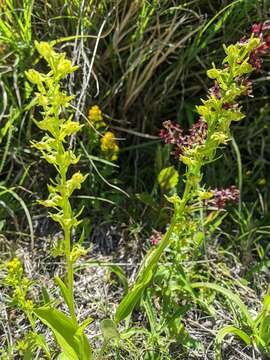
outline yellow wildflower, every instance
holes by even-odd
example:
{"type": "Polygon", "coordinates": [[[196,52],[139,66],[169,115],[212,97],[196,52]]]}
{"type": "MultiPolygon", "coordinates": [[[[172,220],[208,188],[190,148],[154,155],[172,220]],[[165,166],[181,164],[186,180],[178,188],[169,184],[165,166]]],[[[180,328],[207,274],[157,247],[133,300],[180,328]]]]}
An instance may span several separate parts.
{"type": "Polygon", "coordinates": [[[6,284],[10,285],[11,286],[16,287],[21,281],[23,273],[23,267],[19,259],[15,257],[11,260],[7,262],[6,261],[7,275],[5,279],[6,284]]]}
{"type": "Polygon", "coordinates": [[[102,112],[98,105],[95,105],[91,107],[88,114],[88,118],[89,122],[95,126],[95,128],[105,127],[106,125],[104,121],[103,123],[103,117],[102,112]]]}
{"type": "Polygon", "coordinates": [[[113,161],[117,160],[119,151],[119,147],[116,141],[114,133],[107,131],[101,139],[100,141],[101,143],[101,151],[106,154],[106,157],[111,160],[113,161]]]}
{"type": "Polygon", "coordinates": [[[18,350],[20,355],[24,355],[26,351],[29,346],[29,343],[25,340],[18,340],[16,346],[17,350],[18,350]]]}
{"type": "Polygon", "coordinates": [[[14,258],[6,263],[8,271],[11,273],[15,273],[21,270],[22,268],[22,266],[20,260],[18,258],[14,258]]]}

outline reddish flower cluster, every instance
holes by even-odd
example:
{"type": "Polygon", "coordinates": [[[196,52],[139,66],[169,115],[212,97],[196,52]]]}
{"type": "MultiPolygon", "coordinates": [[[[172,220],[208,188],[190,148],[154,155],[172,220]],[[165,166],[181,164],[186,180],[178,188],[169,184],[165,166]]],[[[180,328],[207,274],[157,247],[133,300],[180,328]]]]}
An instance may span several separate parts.
{"type": "Polygon", "coordinates": [[[221,99],[221,94],[220,87],[217,81],[215,81],[214,86],[209,89],[209,95],[212,96],[213,96],[218,99],[221,99]]]}
{"type": "MultiPolygon", "coordinates": [[[[188,135],[184,134],[183,129],[178,124],[174,124],[169,120],[164,122],[163,125],[164,129],[160,130],[160,136],[166,144],[174,144],[175,146],[173,153],[177,159],[187,150],[193,148],[194,146],[203,144],[207,135],[207,123],[201,118],[194,124],[188,135]]],[[[262,63],[261,55],[265,54],[270,49],[270,21],[259,24],[254,24],[252,27],[252,32],[254,36],[260,38],[260,45],[250,53],[249,63],[258,71],[260,70],[262,63]]],[[[246,87],[245,95],[252,97],[252,81],[238,77],[237,82],[246,87]]],[[[215,81],[214,86],[209,89],[209,96],[213,96],[220,100],[222,95],[220,87],[217,81],[215,81]]],[[[226,110],[234,108],[237,108],[238,104],[231,104],[227,102],[221,106],[226,110]]],[[[246,39],[241,39],[239,44],[245,44],[248,40],[246,39]]],[[[228,66],[228,64],[224,64],[224,68],[228,66]]]]}
{"type": "Polygon", "coordinates": [[[243,84],[246,88],[244,95],[251,97],[253,97],[253,89],[252,82],[250,80],[244,79],[246,80],[242,80],[242,86],[243,84]]]}
{"type": "Polygon", "coordinates": [[[149,239],[151,244],[154,246],[158,244],[161,240],[163,236],[164,235],[160,232],[155,230],[153,230],[153,232],[149,239]]]}
{"type": "Polygon", "coordinates": [[[163,128],[160,132],[160,137],[164,140],[165,144],[175,144],[180,143],[183,141],[184,137],[182,127],[181,129],[180,125],[172,123],[171,120],[166,120],[168,121],[164,121],[163,124],[164,130],[163,128]]]}
{"type": "Polygon", "coordinates": [[[169,120],[164,122],[163,125],[164,129],[160,130],[160,136],[166,144],[172,144],[176,145],[175,150],[174,148],[173,153],[177,159],[181,155],[187,150],[192,148],[197,145],[202,145],[206,139],[207,133],[207,123],[202,119],[204,118],[200,118],[192,127],[189,131],[189,134],[184,134],[183,130],[178,124],[174,124],[169,120]]]}
{"type": "Polygon", "coordinates": [[[259,37],[261,42],[259,46],[255,49],[251,53],[249,61],[252,66],[258,71],[261,69],[262,64],[263,60],[262,61],[261,56],[267,53],[270,47],[270,22],[268,21],[262,24],[254,24],[252,27],[252,33],[253,33],[255,37],[259,37]]]}
{"type": "Polygon", "coordinates": [[[200,145],[202,145],[206,139],[208,126],[207,124],[202,117],[200,117],[197,122],[193,125],[189,132],[189,135],[186,135],[186,137],[187,147],[190,148],[199,144],[200,145]]]}
{"type": "Polygon", "coordinates": [[[221,209],[225,208],[228,202],[232,202],[237,203],[239,200],[240,195],[239,190],[236,186],[233,185],[226,189],[216,189],[212,190],[214,197],[206,202],[206,203],[211,205],[219,209],[221,209]]]}

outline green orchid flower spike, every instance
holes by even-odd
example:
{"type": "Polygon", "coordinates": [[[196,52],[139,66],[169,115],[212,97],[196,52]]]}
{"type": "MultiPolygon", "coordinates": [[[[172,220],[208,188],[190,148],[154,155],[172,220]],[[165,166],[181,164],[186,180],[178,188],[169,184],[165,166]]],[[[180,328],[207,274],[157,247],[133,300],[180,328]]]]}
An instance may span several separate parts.
{"type": "MultiPolygon", "coordinates": [[[[230,133],[231,122],[240,120],[245,117],[238,103],[239,96],[250,95],[251,89],[251,83],[248,79],[248,75],[258,69],[261,63],[259,56],[264,53],[263,37],[253,32],[250,38],[242,40],[235,44],[227,47],[224,44],[225,57],[220,69],[214,65],[207,73],[208,77],[214,81],[214,85],[209,90],[207,99],[202,100],[202,105],[196,107],[200,117],[186,136],[180,126],[169,121],[164,122],[160,135],[164,139],[165,143],[173,145],[173,152],[176,158],[185,164],[186,170],[184,177],[185,187],[182,196],[176,194],[166,199],[173,204],[174,210],[170,225],[158,245],[146,255],[140,268],[134,285],[124,297],[116,310],[115,321],[118,323],[128,317],[142,298],[145,291],[154,277],[159,260],[165,250],[170,244],[173,232],[181,232],[188,216],[189,209],[198,201],[198,194],[203,194],[205,190],[201,183],[203,175],[202,167],[215,160],[217,150],[222,146],[226,145],[231,138],[230,133]]],[[[225,195],[234,200],[239,199],[239,192],[233,186],[228,190],[224,191],[225,195]]],[[[216,199],[217,206],[224,205],[225,200],[216,199]]]]}
{"type": "Polygon", "coordinates": [[[64,233],[63,246],[66,262],[67,274],[64,281],[58,277],[56,281],[70,312],[70,317],[55,309],[50,305],[35,309],[35,313],[45,325],[51,328],[62,351],[60,359],[92,359],[92,351],[83,330],[91,320],[79,325],[77,320],[74,302],[73,288],[74,279],[73,268],[74,262],[86,251],[77,244],[71,245],[71,231],[78,226],[80,222],[78,218],[81,212],[75,213],[72,209],[69,199],[75,190],[80,188],[87,176],[76,171],[69,179],[67,173],[70,167],[78,163],[80,157],[75,155],[74,151],[68,148],[68,138],[77,133],[84,126],[72,120],[72,116],[66,117],[73,96],[69,96],[61,90],[61,81],[69,74],[75,71],[78,67],[73,65],[66,57],[64,53],[57,53],[50,44],[43,42],[36,42],[35,46],[41,57],[45,59],[50,70],[46,75],[32,69],[26,72],[27,79],[36,86],[37,91],[31,105],[41,107],[42,120],[34,120],[36,125],[46,133],[40,141],[33,141],[32,145],[41,152],[42,157],[56,169],[57,177],[48,185],[49,195],[47,200],[38,201],[44,206],[52,209],[49,215],[53,220],[59,223],[64,233]]]}

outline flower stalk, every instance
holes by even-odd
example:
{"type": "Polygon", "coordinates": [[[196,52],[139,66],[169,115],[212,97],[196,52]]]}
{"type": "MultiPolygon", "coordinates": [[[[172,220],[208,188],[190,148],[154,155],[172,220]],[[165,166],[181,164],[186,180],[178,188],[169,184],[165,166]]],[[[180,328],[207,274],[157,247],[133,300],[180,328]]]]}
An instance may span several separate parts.
{"type": "MultiPolygon", "coordinates": [[[[202,105],[196,108],[200,117],[186,136],[179,125],[166,120],[164,127],[160,134],[166,143],[173,145],[173,155],[186,165],[185,182],[185,188],[182,197],[174,195],[167,199],[174,205],[174,211],[169,228],[158,245],[147,254],[140,268],[135,283],[130,291],[122,300],[116,311],[115,319],[117,323],[126,318],[132,311],[142,296],[145,289],[151,281],[155,273],[160,258],[166,248],[170,244],[171,236],[176,228],[181,232],[181,224],[189,214],[189,210],[197,203],[202,203],[202,199],[208,195],[201,185],[203,173],[202,169],[204,165],[214,161],[217,149],[222,145],[226,145],[230,139],[230,128],[232,121],[239,121],[245,117],[237,102],[238,98],[243,95],[251,96],[251,84],[248,80],[248,75],[258,68],[258,63],[262,64],[258,56],[265,53],[266,35],[262,34],[263,28],[261,26],[257,35],[254,31],[250,38],[224,48],[226,55],[221,69],[216,68],[215,63],[207,73],[208,77],[214,81],[214,86],[209,90],[207,99],[202,101],[202,105]]],[[[227,198],[237,199],[239,195],[235,189],[231,187],[230,191],[216,192],[217,197],[215,205],[224,205],[227,198]]],[[[269,27],[265,27],[265,31],[269,31],[269,27]]]]}
{"type": "Polygon", "coordinates": [[[69,200],[74,190],[80,188],[82,183],[87,177],[79,172],[74,173],[68,180],[67,174],[71,165],[77,164],[79,159],[71,149],[66,149],[67,138],[77,133],[83,127],[78,122],[72,121],[72,115],[66,119],[62,114],[68,110],[72,96],[67,96],[61,89],[61,80],[69,74],[77,69],[70,61],[66,59],[64,53],[57,54],[48,43],[37,43],[36,41],[35,45],[39,53],[46,61],[51,70],[46,74],[40,73],[32,69],[26,72],[28,80],[37,87],[38,91],[31,105],[35,105],[40,106],[43,110],[42,115],[44,119],[35,122],[39,128],[45,131],[46,135],[39,142],[33,141],[32,145],[39,150],[46,161],[54,166],[58,174],[54,180],[48,185],[49,195],[48,200],[38,201],[44,206],[55,210],[48,214],[52,219],[59,223],[62,228],[64,236],[63,242],[61,246],[62,254],[66,260],[66,285],[60,287],[70,311],[71,318],[76,325],[77,323],[74,301],[73,288],[74,277],[73,268],[74,263],[77,259],[85,251],[76,244],[72,247],[71,236],[72,229],[76,228],[81,223],[77,219],[80,213],[74,214],[69,200]]]}

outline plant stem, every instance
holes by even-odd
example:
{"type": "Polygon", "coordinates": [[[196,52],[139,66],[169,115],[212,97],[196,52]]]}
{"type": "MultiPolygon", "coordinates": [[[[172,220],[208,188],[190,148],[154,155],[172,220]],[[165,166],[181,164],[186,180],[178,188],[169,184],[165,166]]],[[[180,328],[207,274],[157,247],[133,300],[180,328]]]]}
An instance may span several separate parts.
{"type": "Polygon", "coordinates": [[[32,315],[32,312],[28,311],[25,312],[25,313],[27,317],[33,331],[33,332],[37,333],[36,332],[35,322],[32,315]]]}
{"type": "Polygon", "coordinates": [[[75,312],[74,301],[74,297],[73,293],[74,283],[73,264],[71,260],[70,253],[71,255],[71,244],[70,233],[70,229],[66,227],[64,230],[65,250],[66,257],[67,273],[67,286],[69,291],[70,301],[70,307],[69,305],[70,314],[73,320],[77,323],[77,320],[75,312]]]}
{"type": "MultiPolygon", "coordinates": [[[[67,286],[69,294],[69,304],[67,304],[69,308],[70,314],[73,321],[77,324],[77,320],[75,311],[74,300],[74,280],[73,263],[71,259],[71,229],[70,225],[63,223],[62,228],[64,232],[64,241],[66,261],[67,279],[67,286]]],[[[61,194],[63,201],[62,207],[63,213],[63,217],[64,221],[69,221],[72,217],[72,211],[69,199],[66,194],[64,189],[65,189],[67,181],[66,176],[67,170],[65,166],[60,166],[59,173],[61,180],[62,190],[61,194]]],[[[58,152],[61,156],[65,153],[65,149],[62,143],[60,143],[58,148],[58,152]]]]}
{"type": "Polygon", "coordinates": [[[232,145],[236,155],[237,160],[238,174],[238,179],[239,197],[239,204],[238,209],[239,207],[239,211],[241,214],[242,206],[242,190],[243,184],[242,167],[242,163],[241,156],[238,145],[237,144],[233,135],[231,137],[232,141],[232,145]]]}
{"type": "Polygon", "coordinates": [[[179,217],[183,214],[191,189],[191,182],[187,179],[183,196],[178,210],[175,205],[174,213],[169,227],[163,237],[157,248],[145,258],[138,275],[135,285],[143,278],[145,273],[146,273],[158,263],[159,259],[168,245],[169,244],[171,235],[174,229],[179,217]]]}

